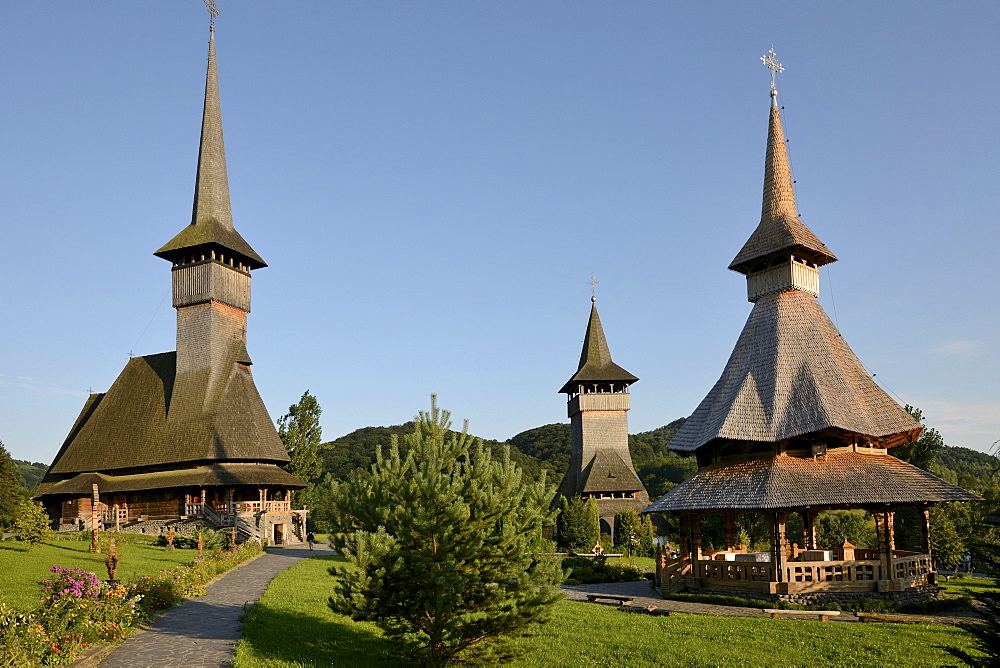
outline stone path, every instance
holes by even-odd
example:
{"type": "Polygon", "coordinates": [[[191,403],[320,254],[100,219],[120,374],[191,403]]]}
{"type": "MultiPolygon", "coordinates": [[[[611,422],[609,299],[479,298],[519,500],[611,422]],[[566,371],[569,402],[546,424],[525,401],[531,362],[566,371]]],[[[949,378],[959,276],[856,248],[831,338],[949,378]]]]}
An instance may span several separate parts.
{"type": "Polygon", "coordinates": [[[118,668],[204,666],[230,666],[234,655],[235,646],[241,635],[241,619],[245,609],[261,597],[268,585],[275,576],[298,561],[318,553],[329,552],[328,548],[317,546],[314,553],[305,548],[269,548],[263,556],[222,576],[208,587],[206,595],[188,600],[160,615],[149,630],[137,633],[116,648],[99,665],[108,668],[118,668]]]}

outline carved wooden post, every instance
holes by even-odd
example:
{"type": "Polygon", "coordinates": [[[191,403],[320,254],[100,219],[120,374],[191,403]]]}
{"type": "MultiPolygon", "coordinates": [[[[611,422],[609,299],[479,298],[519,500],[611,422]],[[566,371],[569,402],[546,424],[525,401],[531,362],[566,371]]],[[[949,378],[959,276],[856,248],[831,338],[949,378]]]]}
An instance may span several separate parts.
{"type": "Polygon", "coordinates": [[[174,528],[171,524],[168,528],[166,548],[166,551],[173,551],[175,548],[174,543],[175,533],[174,528]]]}
{"type": "Polygon", "coordinates": [[[702,515],[696,513],[692,519],[692,547],[691,545],[692,557],[695,560],[702,560],[702,515]]]}
{"type": "Polygon", "coordinates": [[[803,550],[817,550],[815,527],[816,512],[812,510],[807,509],[800,511],[803,525],[803,550]]]}
{"type": "Polygon", "coordinates": [[[234,526],[231,531],[230,542],[230,550],[235,550],[237,546],[236,545],[236,529],[234,526]]]}
{"type": "Polygon", "coordinates": [[[786,580],[784,573],[787,561],[786,521],[787,513],[781,512],[775,512],[771,514],[771,557],[774,574],[775,582],[782,582],[786,580]]]}
{"type": "Polygon", "coordinates": [[[688,532],[689,526],[689,514],[685,512],[681,512],[679,520],[679,547],[680,557],[683,559],[690,559],[690,549],[688,532]]]}
{"type": "Polygon", "coordinates": [[[119,561],[117,550],[116,535],[111,535],[109,542],[109,546],[108,555],[105,563],[108,575],[109,583],[116,583],[116,574],[119,561]]]}
{"type": "Polygon", "coordinates": [[[925,505],[917,510],[920,516],[921,524],[922,552],[928,555],[932,555],[931,542],[930,513],[929,507],[925,505]]]}
{"type": "Polygon", "coordinates": [[[197,535],[197,558],[199,561],[203,559],[203,530],[199,528],[197,535]]]}
{"type": "Polygon", "coordinates": [[[99,536],[99,513],[98,509],[99,501],[99,493],[98,486],[95,482],[92,486],[92,538],[90,548],[90,553],[100,553],[99,536]]]}
{"type": "Polygon", "coordinates": [[[662,580],[663,556],[664,550],[658,543],[656,546],[655,560],[656,558],[655,564],[654,587],[662,587],[662,580]]]}
{"type": "Polygon", "coordinates": [[[893,567],[893,558],[894,540],[892,526],[892,513],[887,510],[885,511],[873,513],[876,524],[876,528],[878,540],[878,547],[882,573],[880,579],[885,580],[890,580],[894,578],[893,567]]]}
{"type": "Polygon", "coordinates": [[[736,548],[737,544],[736,539],[736,530],[735,525],[736,513],[731,511],[725,513],[723,517],[724,529],[724,548],[726,551],[730,551],[736,548]]]}

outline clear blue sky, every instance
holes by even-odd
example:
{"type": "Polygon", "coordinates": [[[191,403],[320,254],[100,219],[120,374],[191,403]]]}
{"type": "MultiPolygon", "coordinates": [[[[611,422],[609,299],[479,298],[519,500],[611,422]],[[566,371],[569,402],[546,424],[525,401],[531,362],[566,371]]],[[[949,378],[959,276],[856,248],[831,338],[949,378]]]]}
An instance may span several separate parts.
{"type": "MultiPolygon", "coordinates": [[[[255,273],[248,339],[256,382],[274,419],[309,388],[324,406],[324,437],[334,438],[362,426],[399,424],[427,405],[430,392],[475,434],[503,440],[527,428],[567,420],[560,386],[575,371],[590,305],[588,279],[597,274],[599,307],[615,361],[642,379],[632,388],[631,432],[652,429],[691,412],[716,381],[750,310],[743,277],[725,268],[758,223],[768,107],[768,73],[758,59],[772,44],[786,69],[779,82],[802,219],[842,260],[822,271],[822,303],[863,362],[901,401],[917,405],[950,444],[985,450],[1000,436],[1000,371],[997,263],[1000,89],[1000,4],[993,2],[256,2],[222,2],[216,40],[235,226],[271,266],[255,273]]],[[[50,461],[89,393],[107,390],[129,357],[174,349],[175,317],[169,298],[170,265],[151,254],[190,221],[209,23],[201,1],[5,3],[0,24],[2,115],[0,130],[0,436],[15,458],[50,461]]]]}

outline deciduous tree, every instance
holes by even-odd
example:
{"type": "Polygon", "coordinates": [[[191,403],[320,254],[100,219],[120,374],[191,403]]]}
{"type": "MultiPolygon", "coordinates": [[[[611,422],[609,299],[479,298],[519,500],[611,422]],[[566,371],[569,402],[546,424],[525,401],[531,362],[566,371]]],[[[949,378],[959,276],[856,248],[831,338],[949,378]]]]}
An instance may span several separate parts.
{"type": "Polygon", "coordinates": [[[358,620],[372,620],[414,660],[437,666],[455,659],[497,661],[508,651],[502,637],[521,633],[547,619],[564,575],[557,558],[533,553],[543,525],[552,521],[549,506],[553,491],[544,478],[529,481],[507,455],[497,460],[465,431],[450,432],[449,412],[440,410],[432,396],[431,410],[417,415],[414,431],[404,438],[405,456],[396,437],[385,454],[380,450],[370,471],[357,470],[348,482],[335,485],[334,545],[347,557],[352,567],[331,569],[337,578],[329,606],[358,620]]]}
{"type": "MultiPolygon", "coordinates": [[[[320,448],[322,437],[322,429],[320,425],[321,408],[316,397],[306,390],[297,404],[290,406],[288,413],[278,419],[278,432],[291,460],[287,468],[294,475],[308,484],[322,473],[322,464],[320,456],[320,448]]],[[[296,493],[294,501],[299,505],[309,494],[309,487],[296,493]]]]}
{"type": "Polygon", "coordinates": [[[27,550],[30,551],[35,545],[48,539],[52,533],[49,519],[40,503],[25,498],[20,500],[17,517],[13,525],[13,531],[19,535],[20,540],[26,543],[27,550]]]}

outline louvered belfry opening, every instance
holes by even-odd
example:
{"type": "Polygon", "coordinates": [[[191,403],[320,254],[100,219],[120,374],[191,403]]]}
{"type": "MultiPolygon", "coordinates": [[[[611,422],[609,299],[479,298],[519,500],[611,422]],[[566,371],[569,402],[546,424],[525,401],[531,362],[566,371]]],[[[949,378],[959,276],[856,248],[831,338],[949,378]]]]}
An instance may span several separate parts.
{"type": "Polygon", "coordinates": [[[977,496],[889,454],[892,447],[918,439],[923,427],[875,382],[819,304],[819,267],[838,260],[798,216],[780,110],[772,87],[761,220],[729,267],[747,277],[747,298],[754,305],[720,378],[667,446],[674,451],[697,457],[699,471],[645,509],[646,513],[670,513],[677,518],[678,542],[658,554],[656,582],[665,591],[713,591],[807,603],[823,603],[861,597],[922,600],[938,596],[931,546],[930,507],[938,503],[978,500],[977,496]],[[874,545],[817,545],[816,518],[821,511],[839,509],[861,509],[874,519],[876,540],[874,545]],[[919,551],[897,550],[894,515],[903,508],[914,509],[920,525],[919,551]],[[748,515],[768,528],[766,545],[739,545],[738,528],[748,515]],[[708,545],[703,537],[707,520],[721,525],[722,545],[708,545]],[[791,519],[802,526],[801,535],[788,535],[791,519]]]}

